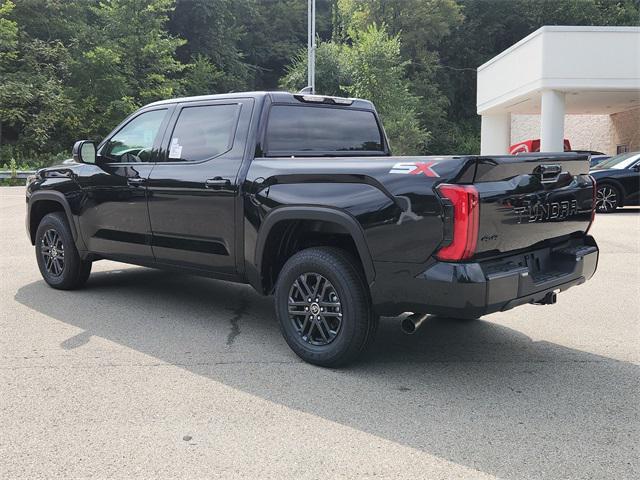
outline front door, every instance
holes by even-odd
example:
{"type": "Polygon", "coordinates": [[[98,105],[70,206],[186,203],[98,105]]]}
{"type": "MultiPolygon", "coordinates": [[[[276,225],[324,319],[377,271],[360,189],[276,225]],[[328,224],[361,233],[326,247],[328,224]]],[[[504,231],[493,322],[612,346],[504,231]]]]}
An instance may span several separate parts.
{"type": "Polygon", "coordinates": [[[151,245],[151,232],[147,208],[147,191],[146,182],[156,160],[161,139],[169,117],[169,109],[165,107],[143,111],[127,120],[116,132],[100,145],[95,170],[91,175],[80,179],[85,197],[83,212],[80,218],[82,234],[89,251],[110,257],[146,260],[153,260],[151,245]]]}
{"type": "Polygon", "coordinates": [[[163,154],[149,176],[148,186],[149,198],[149,214],[152,232],[152,246],[156,261],[230,275],[236,274],[235,216],[238,198],[238,174],[244,157],[253,99],[231,99],[179,104],[163,141],[163,154]]]}

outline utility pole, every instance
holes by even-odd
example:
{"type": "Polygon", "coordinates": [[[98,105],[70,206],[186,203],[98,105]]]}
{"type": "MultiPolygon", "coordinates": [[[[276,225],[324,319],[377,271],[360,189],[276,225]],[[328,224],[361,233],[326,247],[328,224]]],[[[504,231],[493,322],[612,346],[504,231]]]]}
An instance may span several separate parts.
{"type": "Polygon", "coordinates": [[[315,92],[315,61],[316,39],[315,25],[316,7],[316,0],[308,0],[308,83],[307,81],[313,95],[315,92]]]}

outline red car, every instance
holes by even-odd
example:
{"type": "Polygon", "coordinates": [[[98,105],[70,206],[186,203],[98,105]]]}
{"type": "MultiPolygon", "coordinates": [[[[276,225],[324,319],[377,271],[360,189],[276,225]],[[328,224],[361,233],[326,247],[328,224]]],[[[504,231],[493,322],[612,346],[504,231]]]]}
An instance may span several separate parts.
{"type": "MultiPolygon", "coordinates": [[[[515,144],[509,147],[509,154],[516,155],[521,153],[536,152],[540,152],[540,139],[529,139],[515,144]]],[[[564,151],[571,151],[571,147],[570,143],[568,139],[564,139],[564,151]]]]}

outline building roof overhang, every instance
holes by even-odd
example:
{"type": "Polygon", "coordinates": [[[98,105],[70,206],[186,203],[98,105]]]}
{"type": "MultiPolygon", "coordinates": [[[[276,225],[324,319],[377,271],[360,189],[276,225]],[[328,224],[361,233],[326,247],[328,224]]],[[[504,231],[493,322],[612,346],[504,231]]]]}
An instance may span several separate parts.
{"type": "Polygon", "coordinates": [[[546,26],[537,30],[478,68],[477,114],[508,113],[539,114],[542,90],[554,90],[564,92],[566,114],[610,114],[640,107],[640,27],[592,27],[546,26]]]}

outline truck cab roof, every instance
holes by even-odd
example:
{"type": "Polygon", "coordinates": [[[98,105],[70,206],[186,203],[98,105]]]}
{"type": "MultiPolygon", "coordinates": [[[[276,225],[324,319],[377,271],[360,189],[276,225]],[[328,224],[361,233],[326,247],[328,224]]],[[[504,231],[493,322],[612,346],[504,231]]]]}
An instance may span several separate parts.
{"type": "Polygon", "coordinates": [[[313,94],[294,93],[283,91],[252,91],[248,92],[238,92],[219,94],[197,96],[173,98],[154,102],[145,106],[146,107],[179,103],[193,102],[215,100],[224,100],[238,98],[253,98],[259,100],[263,100],[268,97],[272,103],[296,104],[300,103],[333,104],[346,107],[350,106],[358,109],[375,110],[372,102],[363,99],[339,97],[324,95],[313,94]]]}

